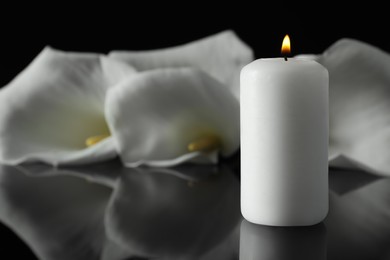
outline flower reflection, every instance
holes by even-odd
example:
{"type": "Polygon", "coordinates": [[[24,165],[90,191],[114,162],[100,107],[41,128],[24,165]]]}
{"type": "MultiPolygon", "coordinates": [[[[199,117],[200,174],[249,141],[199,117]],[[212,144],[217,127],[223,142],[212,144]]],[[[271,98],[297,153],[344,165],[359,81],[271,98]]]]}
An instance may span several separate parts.
{"type": "Polygon", "coordinates": [[[206,259],[226,252],[226,238],[235,231],[240,218],[239,207],[239,181],[227,166],[207,166],[185,165],[171,169],[124,168],[118,160],[109,163],[109,167],[103,164],[93,170],[86,167],[51,169],[42,165],[28,166],[21,168],[1,165],[0,174],[0,219],[20,236],[40,259],[124,259],[128,257],[159,257],[168,259],[187,258],[206,259]],[[109,180],[102,178],[115,168],[119,171],[109,180]]]}
{"type": "MultiPolygon", "coordinates": [[[[325,221],[327,227],[328,245],[328,255],[330,259],[354,259],[358,260],[369,259],[387,259],[385,253],[389,251],[390,235],[390,224],[389,220],[390,214],[390,178],[381,178],[374,181],[370,182],[363,186],[359,186],[354,190],[340,195],[334,192],[330,193],[330,213],[325,221]]],[[[343,180],[346,182],[351,181],[353,182],[354,178],[351,173],[348,179],[343,180]]]]}
{"type": "Polygon", "coordinates": [[[106,221],[106,226],[109,236],[123,246],[140,255],[157,256],[169,256],[175,259],[187,255],[199,256],[209,248],[213,247],[233,229],[240,217],[239,208],[239,183],[232,174],[228,174],[225,169],[221,171],[211,170],[208,178],[197,181],[192,185],[188,185],[188,180],[179,178],[175,176],[163,174],[158,170],[138,169],[132,174],[123,175],[119,184],[113,195],[112,200],[107,210],[106,221]]]}
{"type": "Polygon", "coordinates": [[[111,193],[110,189],[100,185],[89,183],[82,179],[69,176],[50,176],[38,178],[28,177],[12,166],[1,166],[0,183],[0,219],[26,242],[39,259],[56,259],[61,260],[76,259],[98,259],[105,240],[103,220],[106,206],[111,193]]]}

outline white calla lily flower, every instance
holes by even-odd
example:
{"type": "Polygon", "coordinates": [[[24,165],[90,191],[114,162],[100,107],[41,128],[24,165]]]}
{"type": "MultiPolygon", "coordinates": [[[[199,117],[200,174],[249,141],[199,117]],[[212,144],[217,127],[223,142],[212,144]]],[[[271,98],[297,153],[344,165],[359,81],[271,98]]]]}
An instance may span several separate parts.
{"type": "Polygon", "coordinates": [[[329,47],[323,54],[318,56],[317,60],[327,68],[330,74],[329,97],[329,114],[330,118],[329,139],[329,154],[330,164],[338,167],[353,168],[358,168],[381,175],[390,175],[390,154],[388,149],[390,142],[390,120],[389,116],[390,108],[389,104],[390,96],[390,58],[389,54],[372,45],[353,39],[341,39],[329,47]]]}
{"type": "Polygon", "coordinates": [[[140,51],[114,51],[110,53],[110,57],[120,60],[132,65],[139,71],[151,70],[153,69],[175,67],[194,67],[202,70],[214,77],[222,83],[229,87],[239,100],[239,80],[241,68],[250,62],[254,59],[253,51],[241,40],[237,36],[233,31],[227,30],[211,36],[180,46],[158,50],[140,51]]]}
{"type": "Polygon", "coordinates": [[[227,31],[195,42],[162,51],[140,52],[114,52],[108,57],[103,55],[88,53],[72,53],[59,51],[48,48],[44,49],[32,63],[0,92],[0,162],[13,165],[22,163],[39,161],[55,165],[73,165],[94,163],[112,158],[118,155],[126,165],[132,167],[144,164],[151,166],[171,166],[188,161],[199,163],[217,163],[218,155],[229,156],[239,148],[239,103],[235,96],[239,91],[239,73],[241,68],[253,59],[253,52],[233,32],[227,31]]]}
{"type": "Polygon", "coordinates": [[[108,91],[106,103],[106,114],[120,157],[126,166],[135,167],[143,164],[151,166],[171,166],[185,161],[200,162],[215,162],[218,150],[223,156],[229,156],[239,148],[239,103],[232,93],[223,85],[207,74],[197,69],[187,68],[178,68],[176,69],[162,69],[142,72],[127,79],[108,91]]]}
{"type": "Polygon", "coordinates": [[[27,162],[40,161],[55,165],[64,164],[82,164],[105,160],[117,155],[104,115],[104,106],[106,91],[122,79],[135,71],[132,67],[121,62],[96,54],[66,53],[49,48],[45,48],[31,64],[12,81],[0,91],[0,162],[8,164],[17,164],[27,162]]]}

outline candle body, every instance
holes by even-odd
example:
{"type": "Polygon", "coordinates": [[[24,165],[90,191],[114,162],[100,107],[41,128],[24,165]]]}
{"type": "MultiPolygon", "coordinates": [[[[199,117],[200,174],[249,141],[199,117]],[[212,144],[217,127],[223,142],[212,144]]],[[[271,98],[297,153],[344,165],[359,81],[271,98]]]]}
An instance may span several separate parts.
{"type": "Polygon", "coordinates": [[[275,226],[298,226],[313,225],[320,222],[326,217],[328,210],[328,71],[316,61],[293,59],[285,61],[281,58],[273,59],[259,59],[242,68],[240,81],[241,87],[241,212],[247,220],[254,223],[275,226]]]}

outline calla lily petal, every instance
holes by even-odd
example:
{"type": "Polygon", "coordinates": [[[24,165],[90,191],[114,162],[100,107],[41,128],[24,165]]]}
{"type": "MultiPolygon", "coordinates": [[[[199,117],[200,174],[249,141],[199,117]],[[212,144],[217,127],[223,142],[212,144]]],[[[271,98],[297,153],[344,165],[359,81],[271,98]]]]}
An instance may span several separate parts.
{"type": "Polygon", "coordinates": [[[107,138],[96,145],[86,148],[85,141],[92,136],[104,134],[108,136],[110,134],[104,116],[104,102],[107,89],[130,74],[134,73],[134,69],[128,65],[97,54],[66,53],[49,48],[45,48],[32,63],[0,92],[0,162],[8,164],[18,164],[24,162],[41,161],[55,165],[62,164],[84,164],[108,159],[116,156],[116,151],[111,138],[107,138]]]}
{"type": "Polygon", "coordinates": [[[223,156],[229,156],[239,148],[239,103],[231,93],[224,86],[202,71],[188,68],[180,68],[178,69],[164,69],[142,72],[127,79],[108,91],[106,102],[106,117],[115,141],[118,152],[124,164],[131,167],[138,166],[143,164],[153,166],[171,166],[188,160],[194,162],[215,162],[216,154],[211,151],[190,151],[188,145],[199,140],[218,140],[216,146],[223,156]]]}
{"type": "Polygon", "coordinates": [[[241,68],[250,62],[254,59],[253,51],[242,41],[241,41],[233,31],[223,31],[223,32],[184,45],[166,49],[147,51],[114,51],[110,53],[110,57],[124,61],[130,64],[140,71],[162,68],[173,67],[193,67],[201,69],[208,73],[230,88],[238,99],[239,97],[239,76],[241,68]]]}
{"type": "Polygon", "coordinates": [[[385,175],[390,175],[390,154],[389,150],[390,140],[390,107],[389,103],[390,97],[390,55],[375,47],[352,39],[342,39],[326,50],[317,60],[329,70],[330,78],[330,140],[329,157],[334,158],[338,153],[352,161],[360,163],[358,168],[371,169],[380,174],[385,175]]]}

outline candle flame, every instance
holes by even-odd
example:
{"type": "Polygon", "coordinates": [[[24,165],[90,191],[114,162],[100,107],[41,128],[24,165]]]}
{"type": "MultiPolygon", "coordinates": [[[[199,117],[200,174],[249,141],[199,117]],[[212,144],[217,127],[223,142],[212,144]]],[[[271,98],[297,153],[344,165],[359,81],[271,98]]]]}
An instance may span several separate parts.
{"type": "Polygon", "coordinates": [[[288,56],[290,54],[291,50],[290,39],[288,34],[286,34],[284,38],[282,43],[281,54],[284,56],[288,56]]]}

